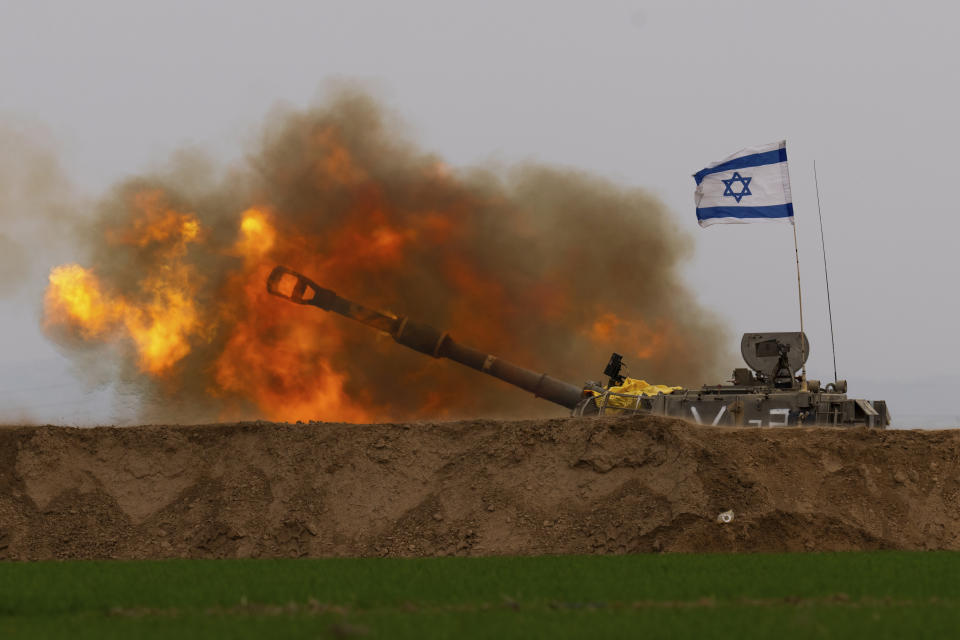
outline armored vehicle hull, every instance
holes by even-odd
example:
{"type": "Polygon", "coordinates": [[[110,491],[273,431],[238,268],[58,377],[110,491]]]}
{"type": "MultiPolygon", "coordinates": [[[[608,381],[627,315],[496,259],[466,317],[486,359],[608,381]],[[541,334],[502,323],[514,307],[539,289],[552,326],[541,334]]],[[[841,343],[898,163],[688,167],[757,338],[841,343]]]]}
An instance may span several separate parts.
{"type": "Polygon", "coordinates": [[[823,425],[830,426],[884,428],[891,422],[886,402],[847,398],[846,393],[847,383],[843,380],[832,382],[822,389],[819,380],[808,380],[795,374],[803,368],[809,353],[809,342],[804,334],[798,332],[746,333],[741,340],[741,354],[750,368],[735,368],[731,385],[705,386],[698,390],[683,389],[652,395],[621,393],[618,385],[624,378],[619,375],[620,357],[615,353],[605,373],[612,377],[606,388],[593,383],[592,389],[594,397],[580,404],[573,412],[578,415],[636,412],[649,413],[687,419],[698,423],[719,426],[755,426],[762,427],[823,425]]]}
{"type": "Polygon", "coordinates": [[[574,410],[574,415],[589,415],[631,412],[649,413],[686,419],[701,424],[717,426],[747,426],[768,427],[791,426],[829,426],[885,428],[891,420],[885,402],[849,398],[842,393],[786,391],[774,389],[740,388],[732,386],[718,386],[692,390],[686,390],[649,397],[601,392],[599,396],[584,402],[574,410]],[[626,400],[631,406],[618,406],[610,401],[615,398],[626,400]]]}

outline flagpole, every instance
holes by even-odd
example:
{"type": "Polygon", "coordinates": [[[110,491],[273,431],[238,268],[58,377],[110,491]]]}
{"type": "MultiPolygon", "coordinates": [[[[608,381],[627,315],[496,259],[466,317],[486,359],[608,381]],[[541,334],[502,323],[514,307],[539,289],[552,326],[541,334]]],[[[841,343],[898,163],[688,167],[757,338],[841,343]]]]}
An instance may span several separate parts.
{"type": "Polygon", "coordinates": [[[812,167],[814,171],[817,197],[819,219],[822,251],[823,257],[829,320],[831,335],[831,340],[833,359],[834,381],[837,382],[837,376],[836,355],[834,329],[832,318],[832,311],[826,253],[825,252],[825,245],[819,189],[815,159],[812,167]]]}
{"type": "Polygon", "coordinates": [[[795,246],[795,255],[797,275],[799,308],[800,316],[800,327],[801,337],[800,341],[801,347],[801,360],[802,364],[801,375],[801,391],[808,391],[805,364],[805,348],[802,297],[802,291],[800,278],[799,255],[795,216],[792,221],[794,242],[795,246]]]}

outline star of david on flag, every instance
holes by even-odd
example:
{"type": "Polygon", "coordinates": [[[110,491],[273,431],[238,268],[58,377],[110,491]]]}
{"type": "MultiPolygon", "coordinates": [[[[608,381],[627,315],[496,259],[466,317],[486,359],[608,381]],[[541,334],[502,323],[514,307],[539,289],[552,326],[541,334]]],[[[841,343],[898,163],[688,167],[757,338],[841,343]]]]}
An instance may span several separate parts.
{"type": "Polygon", "coordinates": [[[733,176],[728,180],[722,180],[726,188],[723,194],[725,196],[733,196],[738,204],[740,203],[742,197],[752,195],[749,189],[749,184],[752,179],[751,177],[742,177],[738,172],[734,172],[733,176]],[[738,181],[742,184],[742,188],[737,192],[733,192],[732,185],[737,182],[738,181]]]}
{"type": "Polygon", "coordinates": [[[766,145],[746,148],[708,166],[693,176],[696,182],[695,198],[698,221],[701,227],[722,223],[780,222],[795,223],[787,160],[785,140],[766,145]]]}

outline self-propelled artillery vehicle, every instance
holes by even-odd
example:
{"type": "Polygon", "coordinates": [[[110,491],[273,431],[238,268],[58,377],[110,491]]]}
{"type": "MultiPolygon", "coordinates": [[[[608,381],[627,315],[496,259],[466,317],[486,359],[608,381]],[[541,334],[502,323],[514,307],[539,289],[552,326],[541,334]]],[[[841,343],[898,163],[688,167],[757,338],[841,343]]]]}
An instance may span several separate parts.
{"type": "Polygon", "coordinates": [[[809,342],[802,332],[758,333],[744,334],[740,350],[749,368],[735,368],[731,384],[708,386],[697,389],[656,386],[622,376],[622,356],[613,354],[604,372],[609,379],[606,385],[596,382],[575,385],[519,366],[495,356],[458,343],[447,333],[405,317],[381,313],[341,297],[293,270],[278,265],[269,275],[266,287],[269,293],[293,302],[334,312],[388,334],[399,344],[434,358],[446,358],[494,377],[568,409],[576,416],[618,413],[645,413],[677,417],[715,426],[785,426],[818,425],[885,428],[891,420],[885,402],[846,398],[846,381],[840,380],[821,386],[820,381],[797,377],[809,353],[809,342]]]}

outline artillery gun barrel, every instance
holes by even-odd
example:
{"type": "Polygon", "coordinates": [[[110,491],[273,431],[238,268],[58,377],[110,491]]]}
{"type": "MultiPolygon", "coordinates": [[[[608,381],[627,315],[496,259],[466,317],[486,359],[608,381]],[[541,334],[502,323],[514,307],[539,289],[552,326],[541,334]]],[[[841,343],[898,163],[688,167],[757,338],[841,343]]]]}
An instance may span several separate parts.
{"type": "Polygon", "coordinates": [[[315,306],[341,315],[389,334],[399,344],[435,358],[446,358],[482,372],[521,388],[549,401],[571,409],[575,408],[585,396],[583,388],[522,367],[454,341],[448,334],[428,325],[413,321],[404,316],[394,317],[368,308],[339,296],[333,290],[322,288],[307,277],[285,267],[277,266],[268,277],[267,292],[298,304],[315,306]]]}

